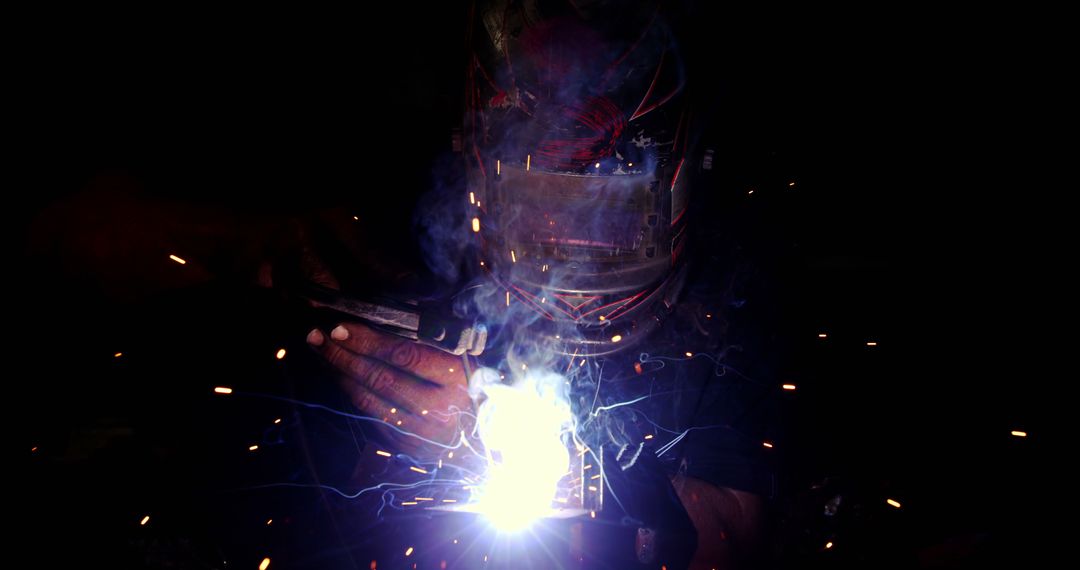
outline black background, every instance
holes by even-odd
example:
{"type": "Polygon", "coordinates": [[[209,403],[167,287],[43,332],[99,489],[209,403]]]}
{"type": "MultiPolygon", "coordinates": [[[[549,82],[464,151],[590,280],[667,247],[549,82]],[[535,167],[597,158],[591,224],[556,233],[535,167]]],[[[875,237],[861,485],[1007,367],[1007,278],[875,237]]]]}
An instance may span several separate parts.
{"type": "MultiPolygon", "coordinates": [[[[1062,252],[1063,212],[1053,205],[1053,164],[1063,154],[1045,133],[1061,133],[1053,31],[1007,14],[949,15],[914,9],[904,13],[795,13],[767,7],[752,15],[700,3],[682,45],[712,107],[702,146],[715,149],[715,168],[699,219],[728,223],[773,276],[784,310],[779,329],[794,348],[783,369],[800,388],[792,398],[785,453],[790,508],[812,483],[830,475],[875,512],[860,523],[860,552],[820,553],[800,546],[819,524],[799,519],[776,536],[788,558],[827,565],[889,559],[906,563],[977,564],[1003,554],[1038,558],[1047,474],[1037,458],[1055,417],[1048,404],[1067,377],[1050,363],[1065,341],[1041,319],[1061,315],[1056,275],[1071,258],[1062,252]],[[905,507],[892,512],[883,498],[896,497],[905,507]],[[1030,432],[1026,441],[1008,436],[1012,428],[1030,432]]],[[[198,417],[209,385],[274,371],[273,350],[297,342],[294,332],[260,313],[260,292],[245,294],[268,240],[287,216],[333,205],[350,208],[402,258],[416,255],[410,241],[412,204],[435,177],[461,110],[466,8],[450,2],[440,7],[387,6],[346,14],[110,12],[27,16],[29,35],[14,52],[28,99],[19,111],[28,176],[13,186],[20,254],[13,300],[17,337],[8,377],[22,418],[15,440],[39,449],[20,462],[32,479],[24,495],[33,549],[80,558],[48,548],[71,543],[108,557],[142,549],[136,523],[144,510],[176,511],[217,466],[240,460],[193,452],[194,442],[251,435],[203,433],[213,423],[198,417]],[[236,361],[231,350],[266,364],[261,372],[204,364],[236,361]],[[185,267],[167,260],[174,251],[191,260],[185,267]]],[[[202,528],[196,508],[170,533],[188,536],[202,528]]]]}

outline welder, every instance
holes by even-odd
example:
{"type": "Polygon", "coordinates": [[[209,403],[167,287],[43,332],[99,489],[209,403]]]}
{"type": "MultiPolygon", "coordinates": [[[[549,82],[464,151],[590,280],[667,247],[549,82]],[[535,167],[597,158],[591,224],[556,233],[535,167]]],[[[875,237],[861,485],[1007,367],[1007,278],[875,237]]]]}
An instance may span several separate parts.
{"type": "Polygon", "coordinates": [[[368,318],[341,318],[308,331],[306,340],[341,377],[341,384],[360,414],[407,426],[419,439],[384,430],[396,448],[418,457],[435,452],[426,441],[450,445],[458,439],[462,424],[445,418],[475,405],[468,391],[468,374],[479,365],[507,368],[508,351],[542,352],[545,365],[573,368],[571,399],[580,421],[592,429],[594,445],[603,449],[618,506],[609,501],[599,515],[631,529],[624,553],[596,547],[589,559],[602,566],[620,567],[624,560],[647,567],[731,567],[752,561],[758,553],[765,500],[776,486],[762,444],[770,433],[762,418],[767,390],[746,375],[768,370],[746,370],[734,350],[738,318],[731,314],[740,304],[729,260],[718,259],[692,237],[710,233],[696,230],[695,196],[711,165],[700,147],[693,86],[677,42],[681,12],[658,4],[519,2],[498,1],[476,6],[472,23],[464,125],[456,144],[466,183],[452,190],[460,208],[421,220],[432,273],[454,293],[437,295],[445,324],[460,318],[466,325],[425,331],[421,323],[432,321],[433,306],[353,301],[317,248],[302,253],[311,304],[368,318]]]}

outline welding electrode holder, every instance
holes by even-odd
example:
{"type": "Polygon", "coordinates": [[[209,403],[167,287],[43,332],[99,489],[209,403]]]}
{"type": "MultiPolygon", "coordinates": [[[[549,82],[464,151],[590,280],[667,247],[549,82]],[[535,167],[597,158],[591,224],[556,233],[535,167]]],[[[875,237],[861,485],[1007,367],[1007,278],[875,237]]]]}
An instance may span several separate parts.
{"type": "Polygon", "coordinates": [[[450,354],[459,356],[467,354],[477,356],[483,353],[487,342],[487,327],[478,321],[471,321],[448,315],[437,307],[385,298],[362,300],[347,296],[336,290],[312,283],[305,283],[301,290],[301,295],[313,304],[317,310],[330,312],[334,316],[344,315],[382,331],[442,350],[450,354]]]}

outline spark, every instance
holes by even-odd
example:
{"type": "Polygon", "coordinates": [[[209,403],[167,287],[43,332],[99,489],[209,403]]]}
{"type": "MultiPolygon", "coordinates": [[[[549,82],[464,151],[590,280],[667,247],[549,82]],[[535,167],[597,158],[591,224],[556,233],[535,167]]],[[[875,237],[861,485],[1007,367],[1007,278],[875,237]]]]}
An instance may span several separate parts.
{"type": "Polygon", "coordinates": [[[602,322],[606,320],[606,317],[604,315],[600,315],[598,320],[602,322]]]}
{"type": "Polygon", "coordinates": [[[595,168],[598,169],[600,168],[600,163],[598,162],[596,163],[595,164],[595,168]]]}
{"type": "Polygon", "coordinates": [[[594,519],[596,518],[596,514],[595,510],[591,511],[590,512],[590,517],[594,519]]]}
{"type": "Polygon", "coordinates": [[[765,442],[763,442],[763,446],[767,448],[773,448],[774,446],[773,444],[767,441],[765,442]]]}
{"type": "Polygon", "coordinates": [[[652,434],[646,434],[644,437],[645,440],[649,440],[654,438],[654,435],[652,434]]]}
{"type": "Polygon", "coordinates": [[[640,362],[635,362],[634,364],[634,368],[635,372],[639,375],[643,373],[643,370],[640,362]]]}
{"type": "Polygon", "coordinates": [[[686,357],[692,357],[693,355],[693,353],[691,352],[685,352],[686,357]]]}
{"type": "Polygon", "coordinates": [[[375,454],[386,457],[391,457],[392,455],[391,453],[381,450],[377,450],[375,454]]]}
{"type": "Polygon", "coordinates": [[[391,415],[392,414],[396,414],[397,413],[397,409],[396,407],[392,407],[390,410],[391,415]]]}
{"type": "Polygon", "coordinates": [[[833,542],[830,541],[825,544],[825,549],[831,549],[833,546],[833,542]]]}
{"type": "Polygon", "coordinates": [[[599,414],[600,412],[609,410],[624,406],[633,404],[646,399],[650,397],[649,395],[644,395],[629,401],[621,402],[609,405],[597,407],[595,411],[591,414],[595,416],[599,414]]]}
{"type": "Polygon", "coordinates": [[[893,499],[890,498],[886,500],[886,503],[896,508],[900,508],[901,507],[901,503],[893,499]]]}
{"type": "Polygon", "coordinates": [[[456,499],[443,499],[442,502],[445,503],[455,503],[457,502],[456,499]]]}
{"type": "Polygon", "coordinates": [[[255,451],[257,450],[259,446],[257,445],[252,445],[248,447],[249,451],[255,451]]]}
{"type": "Polygon", "coordinates": [[[424,474],[428,474],[428,471],[425,470],[421,468],[414,466],[410,466],[410,470],[411,470],[418,473],[424,474]]]}
{"type": "Polygon", "coordinates": [[[286,349],[284,348],[280,348],[276,353],[276,358],[279,360],[284,359],[284,358],[286,354],[286,349]]]}
{"type": "Polygon", "coordinates": [[[453,544],[457,544],[458,543],[458,539],[453,539],[453,544]]]}
{"type": "Polygon", "coordinates": [[[437,467],[440,469],[442,469],[443,465],[443,461],[440,457],[437,462],[437,467]]]}
{"type": "Polygon", "coordinates": [[[270,526],[272,524],[273,520],[274,519],[268,519],[265,524],[268,526],[270,526]]]}
{"type": "Polygon", "coordinates": [[[186,260],[183,259],[175,255],[171,254],[170,253],[169,258],[172,260],[182,265],[186,264],[186,260]]]}
{"type": "Polygon", "coordinates": [[[269,568],[271,561],[270,557],[265,557],[261,562],[259,565],[259,570],[267,570],[267,568],[269,568]]]}
{"type": "Polygon", "coordinates": [[[499,175],[501,174],[501,160],[497,159],[496,164],[496,174],[499,175]]]}
{"type": "Polygon", "coordinates": [[[122,352],[118,352],[114,354],[114,358],[118,358],[121,357],[123,353],[122,352]]]}
{"type": "Polygon", "coordinates": [[[588,464],[583,467],[583,470],[587,470],[591,468],[592,468],[592,464],[588,464]]]}
{"type": "Polygon", "coordinates": [[[748,192],[748,195],[752,195],[754,193],[754,189],[750,189],[748,192]]]}
{"type": "Polygon", "coordinates": [[[429,413],[428,410],[424,409],[425,410],[421,410],[421,415],[427,415],[429,413]]]}
{"type": "Polygon", "coordinates": [[[414,497],[414,500],[417,501],[431,501],[435,500],[433,498],[425,497],[414,497]]]}
{"type": "Polygon", "coordinates": [[[353,216],[354,221],[359,221],[359,220],[358,216],[353,215],[355,216],[353,216]]]}
{"type": "Polygon", "coordinates": [[[628,162],[627,166],[632,168],[633,164],[632,162],[628,162]]]}
{"type": "Polygon", "coordinates": [[[866,344],[866,346],[870,347],[874,347],[878,346],[878,343],[875,341],[868,341],[866,344]]]}
{"type": "Polygon", "coordinates": [[[790,188],[795,186],[795,182],[793,181],[788,184],[790,188]]]}
{"type": "Polygon", "coordinates": [[[409,506],[415,505],[419,504],[415,501],[408,501],[400,503],[403,506],[409,506]]]}
{"type": "Polygon", "coordinates": [[[712,318],[712,314],[710,313],[705,314],[706,318],[710,319],[712,318]]]}
{"type": "Polygon", "coordinates": [[[448,454],[448,458],[451,459],[454,457],[454,453],[455,452],[451,451],[448,454]]]}
{"type": "Polygon", "coordinates": [[[34,446],[31,451],[34,452],[36,452],[38,448],[38,446],[34,446]]]}
{"type": "Polygon", "coordinates": [[[145,515],[141,520],[139,524],[142,526],[144,526],[148,523],[150,519],[150,515],[145,515]]]}
{"type": "Polygon", "coordinates": [[[1012,436],[1019,437],[1027,437],[1027,432],[1014,430],[1010,432],[1012,436]]]}
{"type": "Polygon", "coordinates": [[[470,190],[469,196],[470,204],[476,205],[475,204],[475,193],[471,191],[470,190]]]}
{"type": "Polygon", "coordinates": [[[590,479],[591,480],[599,479],[602,475],[598,473],[598,474],[591,476],[590,479]]]}
{"type": "Polygon", "coordinates": [[[454,372],[454,368],[449,368],[449,372],[452,373],[454,372]]]}
{"type": "Polygon", "coordinates": [[[611,342],[616,343],[620,342],[622,340],[622,336],[617,334],[611,337],[611,342]]]}
{"type": "Polygon", "coordinates": [[[275,424],[280,424],[281,422],[281,418],[277,418],[272,422],[275,424]]]}
{"type": "Polygon", "coordinates": [[[397,420],[396,425],[400,426],[401,424],[402,426],[402,420],[397,420]]]}
{"type": "Polygon", "coordinates": [[[409,556],[413,553],[414,549],[412,546],[409,546],[405,552],[405,556],[409,556]]]}
{"type": "Polygon", "coordinates": [[[527,155],[526,167],[526,171],[528,171],[530,170],[531,160],[531,155],[527,155]]]}
{"type": "Polygon", "coordinates": [[[513,263],[516,263],[516,254],[514,250],[510,250],[510,255],[513,263]]]}
{"type": "Polygon", "coordinates": [[[233,391],[233,389],[228,387],[223,387],[219,386],[214,388],[214,392],[220,394],[231,394],[233,391]]]}
{"type": "Polygon", "coordinates": [[[473,217],[472,220],[472,229],[474,233],[478,233],[480,230],[480,221],[478,217],[473,217]]]}
{"type": "Polygon", "coordinates": [[[782,386],[783,390],[792,391],[796,390],[796,385],[792,384],[783,384],[782,386]]]}

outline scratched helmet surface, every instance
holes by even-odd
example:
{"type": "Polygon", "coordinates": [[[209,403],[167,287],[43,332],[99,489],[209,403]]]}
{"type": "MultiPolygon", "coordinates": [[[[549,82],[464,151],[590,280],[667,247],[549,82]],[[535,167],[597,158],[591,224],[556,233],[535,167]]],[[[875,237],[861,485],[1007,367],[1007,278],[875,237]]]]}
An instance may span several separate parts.
{"type": "Polygon", "coordinates": [[[631,344],[657,326],[669,310],[680,281],[689,190],[686,176],[690,131],[683,66],[660,5],[650,3],[505,1],[478,6],[471,34],[472,50],[467,87],[464,146],[473,235],[479,242],[482,267],[507,291],[509,301],[525,304],[551,324],[549,330],[563,340],[566,353],[605,354],[631,344]]]}

